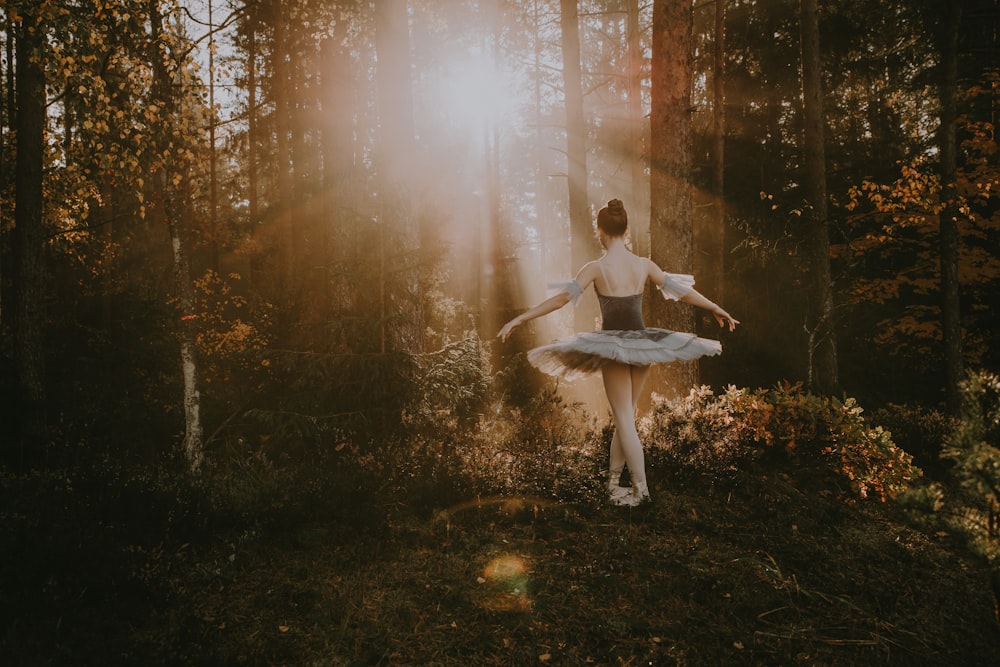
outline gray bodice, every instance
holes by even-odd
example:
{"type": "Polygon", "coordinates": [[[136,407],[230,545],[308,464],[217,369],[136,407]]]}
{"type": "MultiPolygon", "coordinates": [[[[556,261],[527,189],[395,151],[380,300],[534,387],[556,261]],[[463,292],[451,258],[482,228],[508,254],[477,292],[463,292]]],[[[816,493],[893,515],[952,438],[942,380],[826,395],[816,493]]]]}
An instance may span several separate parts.
{"type": "Polygon", "coordinates": [[[602,330],[620,330],[627,331],[644,329],[645,327],[642,315],[642,293],[620,297],[602,295],[597,293],[602,316],[602,330]]]}

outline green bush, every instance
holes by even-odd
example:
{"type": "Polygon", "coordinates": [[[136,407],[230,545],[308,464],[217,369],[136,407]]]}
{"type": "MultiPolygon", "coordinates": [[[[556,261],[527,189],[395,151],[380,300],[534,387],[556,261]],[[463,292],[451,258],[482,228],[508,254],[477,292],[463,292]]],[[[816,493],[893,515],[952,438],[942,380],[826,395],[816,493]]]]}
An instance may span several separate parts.
{"type": "Polygon", "coordinates": [[[942,456],[953,463],[953,473],[966,494],[973,509],[984,514],[983,521],[988,540],[996,540],[1000,531],[1000,376],[987,372],[971,373],[963,385],[963,400],[962,417],[943,450],[942,456]]]}

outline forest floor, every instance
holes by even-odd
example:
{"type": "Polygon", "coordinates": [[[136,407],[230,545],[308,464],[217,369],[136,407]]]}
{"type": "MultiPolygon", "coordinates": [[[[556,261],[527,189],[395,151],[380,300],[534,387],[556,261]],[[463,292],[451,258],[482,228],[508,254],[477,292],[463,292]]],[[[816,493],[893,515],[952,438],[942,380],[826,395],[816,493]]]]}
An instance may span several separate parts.
{"type": "Polygon", "coordinates": [[[652,474],[654,503],[638,510],[520,497],[475,499],[447,508],[393,494],[360,496],[348,489],[332,507],[299,512],[280,510],[273,521],[257,522],[250,500],[240,516],[219,513],[209,495],[181,511],[183,491],[113,473],[75,477],[66,471],[0,476],[0,654],[5,665],[991,665],[1000,657],[1000,631],[988,564],[947,531],[916,529],[893,504],[848,504],[807,475],[757,469],[726,485],[680,484],[652,474]]]}

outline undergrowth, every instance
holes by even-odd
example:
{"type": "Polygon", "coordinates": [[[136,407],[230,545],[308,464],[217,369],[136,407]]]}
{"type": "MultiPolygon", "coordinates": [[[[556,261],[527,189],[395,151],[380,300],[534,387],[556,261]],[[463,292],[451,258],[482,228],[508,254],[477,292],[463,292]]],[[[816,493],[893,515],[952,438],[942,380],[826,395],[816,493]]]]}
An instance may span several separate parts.
{"type": "MultiPolygon", "coordinates": [[[[654,503],[638,510],[609,507],[601,491],[611,428],[550,390],[514,405],[477,375],[482,350],[472,343],[423,360],[427,401],[405,403],[396,429],[293,428],[294,442],[236,436],[217,449],[201,477],[188,477],[169,459],[143,467],[108,455],[58,468],[0,474],[0,646],[7,664],[401,665],[648,664],[687,665],[900,665],[985,664],[1000,651],[990,555],[960,520],[961,506],[985,509],[944,480],[925,480],[887,428],[868,419],[855,401],[812,396],[795,385],[756,390],[729,388],[717,394],[701,386],[679,401],[657,402],[639,424],[648,455],[654,503]],[[455,410],[447,407],[453,383],[464,386],[455,410]]],[[[989,432],[970,428],[950,446],[989,440],[989,432]]]]}

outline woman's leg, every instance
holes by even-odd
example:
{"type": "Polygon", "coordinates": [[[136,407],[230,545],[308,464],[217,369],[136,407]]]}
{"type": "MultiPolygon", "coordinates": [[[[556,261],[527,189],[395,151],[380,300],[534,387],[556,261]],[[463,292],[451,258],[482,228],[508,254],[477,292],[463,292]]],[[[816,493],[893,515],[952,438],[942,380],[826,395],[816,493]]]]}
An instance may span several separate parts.
{"type": "MultiPolygon", "coordinates": [[[[620,476],[626,463],[625,456],[621,443],[618,429],[616,427],[610,447],[609,464],[609,475],[617,480],[620,476]]],[[[631,386],[631,398],[633,418],[637,409],[643,387],[649,370],[649,366],[630,366],[631,386]]]]}
{"type": "Polygon", "coordinates": [[[628,466],[633,485],[640,483],[645,487],[644,455],[635,424],[635,406],[646,374],[644,368],[633,367],[623,364],[607,364],[603,369],[603,377],[606,394],[611,408],[615,427],[615,435],[612,442],[611,460],[608,465],[612,472],[621,470],[621,460],[628,466]]]}

